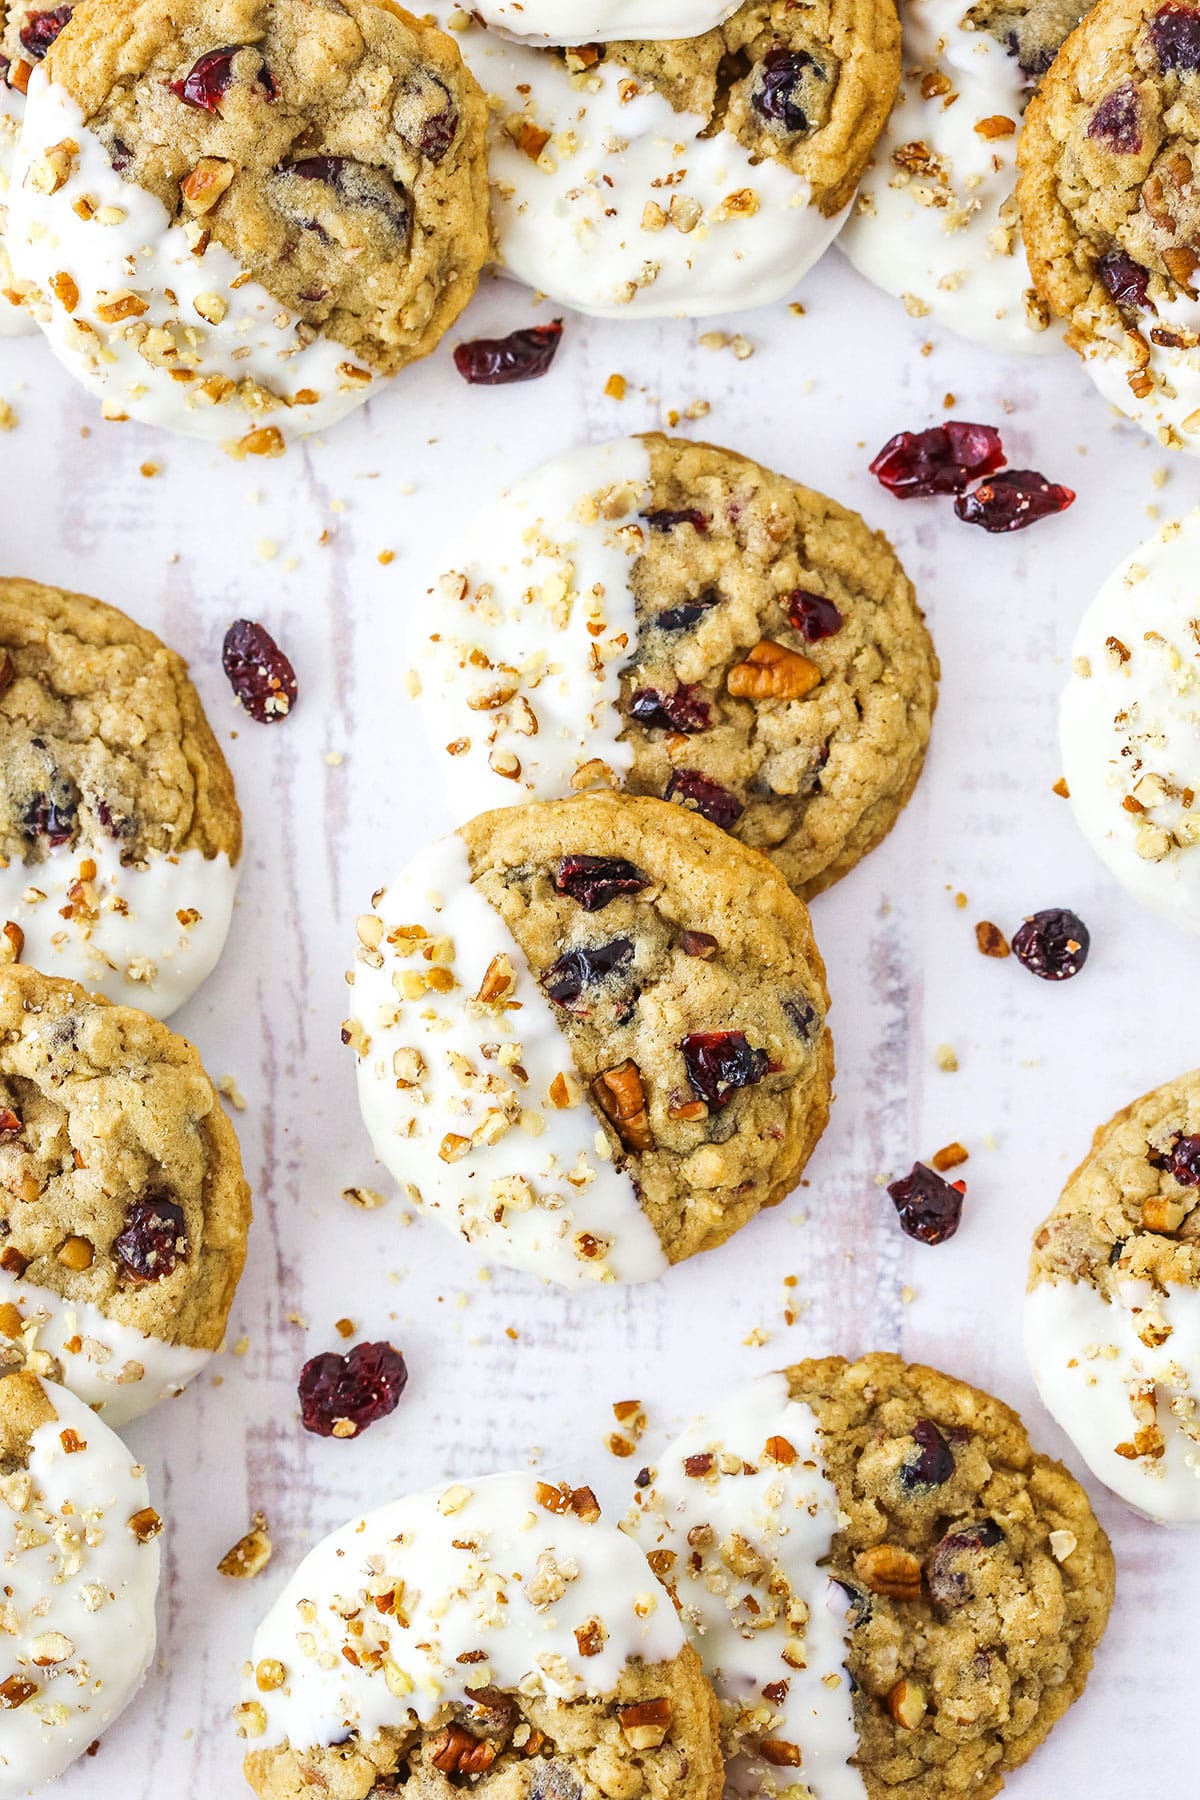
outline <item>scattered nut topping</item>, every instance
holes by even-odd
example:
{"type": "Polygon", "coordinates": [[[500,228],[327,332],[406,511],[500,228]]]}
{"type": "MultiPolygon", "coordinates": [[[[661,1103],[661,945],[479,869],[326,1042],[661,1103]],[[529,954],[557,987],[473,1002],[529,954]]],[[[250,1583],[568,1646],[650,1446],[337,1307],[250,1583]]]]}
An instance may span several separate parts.
{"type": "Polygon", "coordinates": [[[659,1748],[665,1740],[671,1728],[672,1714],[670,1702],[665,1698],[656,1698],[619,1707],[617,1711],[622,1731],[631,1747],[636,1750],[659,1748]]]}
{"type": "Polygon", "coordinates": [[[1009,943],[1000,928],[990,921],[976,923],[975,932],[978,949],[983,955],[999,959],[1007,958],[1011,952],[1009,943]]]}
{"type": "MultiPolygon", "coordinates": [[[[265,1516],[260,1512],[255,1512],[248,1532],[237,1541],[218,1563],[218,1572],[230,1578],[247,1579],[255,1577],[267,1567],[273,1552],[265,1516]]],[[[260,1679],[259,1686],[264,1686],[260,1679]]]]}

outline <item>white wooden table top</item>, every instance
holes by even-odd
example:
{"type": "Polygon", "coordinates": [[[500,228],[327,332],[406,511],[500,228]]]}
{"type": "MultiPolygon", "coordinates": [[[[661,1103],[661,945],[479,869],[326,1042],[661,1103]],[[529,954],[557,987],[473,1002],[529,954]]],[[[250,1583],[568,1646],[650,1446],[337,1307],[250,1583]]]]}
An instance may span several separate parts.
{"type": "MultiPolygon", "coordinates": [[[[570,316],[553,372],[538,384],[468,389],[452,370],[450,343],[551,316],[515,286],[489,281],[449,343],[325,439],[261,465],[100,417],[34,340],[0,342],[0,391],[20,420],[0,441],[5,571],[79,588],[121,605],[184,652],[233,765],[246,819],[246,861],[231,943],[217,974],[174,1023],[197,1041],[214,1078],[232,1074],[247,1103],[237,1119],[257,1216],[228,1340],[248,1339],[181,1398],[128,1429],[167,1522],[159,1661],[139,1700],[56,1790],[62,1800],[224,1800],[242,1791],[229,1711],[254,1624],[305,1549],[360,1506],[437,1480],[545,1459],[623,1510],[633,1474],[684,1416],[754,1374],[810,1354],[895,1347],[992,1389],[1023,1411],[1037,1443],[1081,1465],[1036,1401],[1018,1340],[1028,1238],[1101,1121],[1138,1093],[1200,1060],[1200,946],[1125,900],[1078,838],[1056,781],[1055,704],[1076,619],[1110,567],[1152,529],[1148,506],[1179,513],[1200,499],[1200,464],[1167,455],[1110,414],[1070,355],[1010,361],[928,330],[859,279],[835,252],[802,284],[803,317],[785,308],[704,323],[591,322],[570,316]],[[644,1288],[567,1294],[499,1269],[489,1281],[437,1224],[410,1221],[358,1124],[351,1055],[339,1042],[353,922],[373,888],[446,821],[402,677],[404,624],[446,534],[505,481],[577,442],[655,426],[700,399],[711,414],[679,429],[732,446],[833,494],[891,533],[927,608],[944,669],[929,770],[889,843],[813,907],[831,984],[839,1073],[833,1119],[800,1191],[725,1247],[644,1288]],[[961,526],[946,502],[893,502],[866,472],[870,456],[891,433],[943,419],[948,393],[956,416],[1001,425],[1010,459],[1079,489],[1071,513],[1009,538],[961,526]],[[318,1440],[299,1428],[294,1382],[306,1357],[339,1344],[335,1319],[402,1347],[411,1378],[399,1410],[356,1441],[318,1440]],[[1027,911],[1070,904],[1092,929],[1092,959],[1078,980],[1057,987],[976,952],[973,922],[988,917],[1010,932],[1027,911]],[[223,630],[239,614],[264,621],[296,663],[301,699],[286,723],[266,730],[235,710],[219,664],[223,630]],[[880,1184],[953,1138],[969,1146],[965,1219],[956,1240],[933,1250],[904,1238],[880,1184]],[[259,1507],[269,1516],[276,1560],[252,1583],[220,1578],[215,1565],[259,1507]],[[651,1419],[636,1462],[607,1450],[614,1401],[641,1399],[651,1419]],[[724,328],[754,343],[750,359],[697,347],[701,332],[724,328]],[[363,1213],[340,1197],[352,1183],[379,1187],[388,1204],[363,1213]],[[614,371],[629,382],[623,404],[602,392],[614,371]],[[935,1066],[940,1043],[956,1048],[959,1073],[935,1066]]],[[[1016,1799],[1062,1793],[1192,1795],[1200,1536],[1146,1526],[1089,1482],[1119,1557],[1118,1605],[1087,1694],[1009,1789],[1016,1799]]]]}

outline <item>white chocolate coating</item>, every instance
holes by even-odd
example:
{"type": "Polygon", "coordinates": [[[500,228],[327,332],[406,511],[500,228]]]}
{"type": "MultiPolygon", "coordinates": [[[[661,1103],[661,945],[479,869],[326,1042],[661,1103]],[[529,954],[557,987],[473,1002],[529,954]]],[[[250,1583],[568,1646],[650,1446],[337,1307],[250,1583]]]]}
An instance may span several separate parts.
{"type": "Polygon", "coordinates": [[[16,274],[36,288],[35,315],[59,360],[103,401],[106,418],[131,418],[222,443],[237,443],[255,428],[274,428],[287,439],[331,425],[368,398],[377,378],[356,362],[346,347],[310,328],[243,270],[233,256],[214,241],[199,255],[192,247],[204,234],[171,220],[159,199],[117,174],[102,143],[85,125],[77,103],[40,68],[31,76],[9,197],[8,250],[16,274]]]}
{"type": "Polygon", "coordinates": [[[613,1166],[606,1138],[583,1092],[566,1040],[504,921],[472,883],[464,842],[453,835],[423,850],[374,902],[374,913],[359,921],[359,945],[351,994],[350,1040],[358,1055],[358,1098],[376,1153],[417,1205],[437,1217],[485,1258],[566,1283],[653,1280],[667,1268],[666,1258],[627,1175],[613,1166]],[[483,1005],[474,998],[498,956],[510,978],[499,1003],[483,1005]]]}
{"type": "Polygon", "coordinates": [[[0,925],[12,921],[25,933],[21,961],[49,975],[70,978],[116,1002],[133,1005],[157,1018],[166,1018],[186,1001],[216,965],[230,927],[238,873],[224,853],[210,859],[196,849],[173,856],[157,853],[144,865],[123,867],[117,847],[103,842],[95,846],[56,849],[40,862],[0,866],[0,925]],[[95,872],[81,881],[80,866],[90,864],[95,872]]]}
{"type": "Polygon", "coordinates": [[[614,316],[699,316],[774,303],[788,293],[834,239],[845,213],[827,219],[814,204],[808,182],[774,159],[755,161],[733,135],[722,130],[703,138],[707,121],[699,114],[676,112],[660,93],[638,88],[620,64],[604,62],[574,78],[561,58],[489,33],[474,30],[458,38],[464,57],[496,105],[490,145],[494,230],[505,271],[554,300],[586,313],[614,316]],[[551,136],[535,161],[518,146],[504,124],[520,115],[551,136]]]}
{"type": "Polygon", "coordinates": [[[629,575],[644,543],[638,512],[649,503],[650,459],[644,442],[628,437],[556,458],[514,485],[481,510],[448,548],[426,598],[414,611],[409,652],[420,684],[420,706],[456,823],[485,809],[569,794],[576,771],[599,761],[619,780],[631,768],[632,747],[618,741],[620,672],[636,646],[635,603],[629,575]]]}
{"type": "Polygon", "coordinates": [[[575,45],[624,40],[669,40],[695,37],[719,25],[735,11],[742,0],[483,0],[473,9],[487,26],[504,31],[515,38],[533,40],[544,44],[575,45]]]}
{"type": "Polygon", "coordinates": [[[1200,456],[1200,348],[1173,348],[1154,343],[1149,334],[1151,325],[1174,327],[1193,334],[1200,331],[1200,301],[1190,301],[1183,294],[1148,317],[1142,335],[1150,355],[1143,369],[1141,349],[1135,359],[1130,353],[1125,333],[1114,328],[1112,338],[1101,336],[1088,345],[1084,360],[1086,370],[1104,398],[1167,446],[1200,456]],[[1130,378],[1141,384],[1147,372],[1153,381],[1148,393],[1140,397],[1130,388],[1130,378]]]}
{"type": "Polygon", "coordinates": [[[1118,1299],[1110,1305],[1090,1282],[1041,1282],[1026,1297],[1024,1320],[1025,1350],[1042,1400],[1095,1475],[1130,1506],[1162,1524],[1200,1523],[1200,1290],[1171,1283],[1161,1295],[1145,1280],[1118,1281],[1118,1299]],[[1138,1455],[1137,1433],[1149,1427],[1149,1451],[1138,1455]]]}
{"type": "Polygon", "coordinates": [[[804,1785],[796,1787],[794,1770],[769,1765],[751,1751],[741,1750],[727,1760],[726,1796],[812,1795],[812,1800],[865,1800],[866,1786],[850,1760],[858,1751],[850,1682],[844,1668],[846,1598],[818,1565],[829,1554],[841,1515],[837,1494],[824,1469],[817,1418],[809,1407],[790,1399],[784,1374],[765,1377],[690,1425],[659,1458],[653,1484],[641,1494],[625,1525],[648,1555],[659,1549],[676,1557],[664,1579],[677,1595],[683,1621],[718,1695],[727,1745],[765,1737],[797,1745],[804,1785]],[[735,1535],[757,1552],[756,1575],[738,1575],[721,1554],[735,1535]],[[684,1460],[707,1453],[714,1458],[710,1474],[688,1475],[684,1460]],[[790,1463],[766,1452],[771,1439],[781,1439],[796,1455],[790,1463]],[[762,1690],[776,1683],[786,1684],[783,1699],[770,1700],[762,1690]],[[688,1533],[710,1526],[711,1541],[688,1533]]]}
{"type": "Polygon", "coordinates": [[[914,316],[929,317],[965,337],[1000,350],[1037,353],[1062,348],[1062,326],[1047,326],[1044,311],[1033,295],[1015,194],[1017,132],[1029,93],[1020,66],[989,33],[963,28],[964,0],[908,0],[902,9],[905,71],[901,93],[838,242],[853,265],[880,288],[905,300],[914,316]],[[923,94],[922,85],[932,73],[935,85],[953,83],[940,93],[923,94]]]}
{"type": "Polygon", "coordinates": [[[21,335],[36,332],[36,324],[31,314],[19,300],[19,292],[9,262],[5,245],[7,218],[7,199],[16,141],[24,106],[24,96],[0,77],[0,337],[21,335]]]}
{"type": "Polygon", "coordinates": [[[47,1383],[44,1388],[58,1418],[37,1428],[30,1440],[28,1467],[0,1479],[0,1555],[4,1568],[4,1674],[37,1683],[37,1692],[14,1709],[0,1712],[0,1800],[13,1800],[61,1773],[127,1705],[143,1682],[156,1642],[154,1607],[161,1561],[157,1539],[141,1543],[128,1521],[150,1506],[146,1477],[117,1436],[74,1395],[47,1383]],[[68,1451],[62,1433],[83,1446],[68,1451]]]}
{"type": "Polygon", "coordinates": [[[265,1728],[252,1736],[252,1748],[326,1746],[353,1730],[369,1741],[385,1727],[428,1723],[447,1705],[466,1700],[466,1689],[492,1686],[569,1700],[610,1697],[632,1658],[652,1665],[676,1658],[684,1645],[683,1631],[638,1548],[613,1525],[546,1509],[536,1477],[511,1473],[412,1495],[355,1518],[316,1546],[302,1562],[254,1637],[253,1664],[270,1657],[284,1664],[285,1682],[264,1694],[250,1678],[244,1690],[246,1704],[265,1712],[265,1728]],[[607,1633],[596,1654],[582,1656],[575,1632],[598,1619],[607,1633]],[[373,1600],[394,1590],[403,1592],[403,1610],[381,1611],[373,1600]],[[349,1636],[347,1616],[356,1597],[361,1635],[349,1636]],[[357,1652],[354,1667],[340,1653],[346,1642],[357,1652]]]}
{"type": "Polygon", "coordinates": [[[166,1343],[106,1315],[101,1308],[88,1301],[70,1300],[0,1267],[0,1305],[17,1307],[23,1323],[19,1337],[10,1338],[0,1330],[0,1356],[52,1377],[117,1428],[142,1415],[159,1402],[179,1394],[210,1361],[213,1351],[166,1343]]]}
{"type": "Polygon", "coordinates": [[[1084,615],[1073,646],[1073,671],[1060,705],[1060,746],[1071,805],[1080,830],[1117,879],[1137,899],[1190,931],[1200,931],[1200,510],[1165,525],[1113,572],[1084,615]]]}

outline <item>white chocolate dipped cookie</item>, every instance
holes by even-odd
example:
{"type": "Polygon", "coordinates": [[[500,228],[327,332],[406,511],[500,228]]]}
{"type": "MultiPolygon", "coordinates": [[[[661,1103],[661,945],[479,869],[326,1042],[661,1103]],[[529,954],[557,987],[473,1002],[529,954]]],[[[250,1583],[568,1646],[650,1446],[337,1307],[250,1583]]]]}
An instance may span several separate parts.
{"type": "Polygon", "coordinates": [[[155,1602],[159,1578],[161,1520],[151,1504],[145,1474],[113,1431],[68,1390],[21,1371],[0,1377],[0,1554],[4,1569],[4,1678],[0,1686],[0,1800],[14,1800],[60,1775],[128,1705],[141,1685],[156,1647],[155,1602]]]}
{"type": "Polygon", "coordinates": [[[1056,0],[968,5],[962,0],[908,0],[903,10],[904,71],[900,95],[838,242],[854,267],[883,290],[901,298],[913,316],[943,324],[962,336],[1004,351],[1037,353],[1062,348],[1062,334],[1034,289],[1024,248],[1016,193],[1018,132],[1030,92],[1083,10],[1076,0],[1056,0]]]}
{"type": "Polygon", "coordinates": [[[88,996],[79,986],[22,968],[0,969],[0,1358],[61,1382],[119,1425],[182,1390],[219,1349],[244,1258],[251,1209],[236,1138],[193,1046],[147,1015],[88,996]]]}
{"type": "Polygon", "coordinates": [[[361,919],[345,1039],[357,1054],[360,1103],[376,1152],[414,1200],[483,1256],[566,1284],[652,1280],[673,1263],[721,1242],[794,1185],[827,1119],[832,1060],[823,972],[805,909],[768,862],[707,823],[656,800],[591,795],[485,815],[419,855],[361,919]]]}
{"type": "Polygon", "coordinates": [[[717,1692],[727,1764],[726,1795],[766,1800],[809,1793],[824,1800],[955,1800],[996,1795],[1006,1772],[1027,1759],[1083,1688],[1113,1597],[1113,1556],[1082,1489],[1059,1465],[1033,1451],[1018,1417],[1000,1402],[951,1376],[875,1353],[852,1363],[835,1357],[803,1362],[762,1381],[691,1426],[640,1479],[637,1499],[627,1524],[675,1601],[717,1692]]]}
{"type": "Polygon", "coordinates": [[[9,204],[9,250],[17,276],[37,289],[35,313],[59,359],[101,398],[109,419],[135,418],[213,440],[246,454],[279,454],[287,439],[331,424],[368,398],[382,379],[429,352],[469,299],[489,250],[483,100],[450,39],[407,13],[358,0],[327,8],[305,0],[221,0],[215,8],[167,6],[166,0],[99,0],[65,25],[29,82],[9,204]]]}
{"type": "Polygon", "coordinates": [[[59,20],[69,15],[69,6],[42,11],[27,4],[27,0],[0,0],[0,337],[22,335],[37,331],[33,315],[25,304],[23,284],[18,283],[12,271],[5,246],[8,195],[16,143],[24,110],[24,97],[29,75],[60,27],[59,20]]]}
{"type": "Polygon", "coordinates": [[[647,40],[694,38],[719,25],[736,10],[741,0],[483,0],[472,9],[483,24],[513,37],[549,45],[572,46],[630,39],[647,40]]]}
{"type": "Polygon", "coordinates": [[[124,614],[92,598],[15,577],[0,580],[0,921],[5,960],[18,960],[164,1018],[184,1003],[216,965],[231,923],[241,846],[241,820],[231,776],[181,657],[124,614]]]}
{"type": "Polygon", "coordinates": [[[1096,1476],[1131,1507],[1162,1524],[1200,1523],[1200,1096],[1200,1071],[1193,1071],[1145,1095],[1098,1129],[1088,1155],[1069,1180],[1054,1210],[1035,1233],[1024,1322],[1025,1348],[1042,1399],[1096,1476]]]}
{"type": "Polygon", "coordinates": [[[682,1629],[635,1544],[602,1517],[592,1491],[514,1474],[467,1481],[397,1500],[351,1520],[307,1555],[256,1633],[242,1701],[234,1713],[247,1746],[246,1777],[262,1800],[302,1800],[316,1788],[352,1800],[399,1788],[415,1800],[441,1800],[464,1783],[485,1800],[594,1800],[618,1794],[653,1800],[720,1800],[721,1771],[713,1697],[682,1629]]]}
{"type": "Polygon", "coordinates": [[[510,275],[581,312],[612,315],[703,315],[772,303],[786,294],[832,242],[895,92],[899,71],[899,28],[892,0],[747,0],[722,25],[696,38],[624,42],[560,51],[516,43],[492,32],[469,29],[462,34],[463,53],[494,106],[490,151],[494,228],[500,262],[510,275]]]}
{"type": "Polygon", "coordinates": [[[457,820],[470,817],[485,798],[498,807],[612,784],[688,807],[770,856],[804,898],[835,882],[888,833],[911,795],[922,767],[936,699],[937,660],[910,582],[886,540],[833,500],[722,448],[650,434],[583,449],[545,464],[480,512],[449,548],[424,605],[414,611],[410,648],[423,716],[457,820]]]}
{"type": "Polygon", "coordinates": [[[1111,574],[1085,613],[1074,642],[1071,675],[1060,706],[1060,747],[1071,806],[1081,832],[1115,877],[1134,897],[1188,931],[1200,931],[1200,709],[1200,510],[1165,524],[1111,574]]]}

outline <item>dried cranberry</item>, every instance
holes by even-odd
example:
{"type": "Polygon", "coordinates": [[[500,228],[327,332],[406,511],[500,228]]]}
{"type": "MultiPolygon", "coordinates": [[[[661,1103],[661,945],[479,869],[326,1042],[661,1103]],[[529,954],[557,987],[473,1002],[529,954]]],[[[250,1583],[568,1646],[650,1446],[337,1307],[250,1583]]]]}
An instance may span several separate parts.
{"type": "Polygon", "coordinates": [[[660,509],[645,511],[639,515],[649,526],[651,531],[666,532],[678,525],[690,525],[699,533],[706,533],[711,522],[708,516],[693,508],[683,509],[660,509]]]}
{"type": "Polygon", "coordinates": [[[273,205],[286,219],[315,234],[324,244],[332,241],[329,212],[364,211],[384,221],[389,231],[399,240],[407,239],[413,210],[409,196],[386,171],[340,155],[321,154],[278,166],[269,180],[273,205]]]}
{"type": "Polygon", "coordinates": [[[870,470],[887,490],[899,499],[961,493],[973,479],[990,474],[1002,467],[1005,460],[999,433],[994,427],[952,420],[917,433],[903,431],[890,438],[870,464],[870,470]]]}
{"type": "Polygon", "coordinates": [[[789,998],[783,1002],[783,1010],[794,1027],[798,1035],[806,1041],[811,1041],[816,1034],[818,1023],[817,1011],[810,1001],[803,997],[789,998]]]}
{"type": "Polygon", "coordinates": [[[1097,272],[1104,287],[1117,304],[1142,309],[1148,306],[1148,271],[1122,251],[1114,249],[1106,253],[1097,263],[1097,272]]]}
{"type": "Polygon", "coordinates": [[[648,877],[627,859],[586,855],[568,855],[561,858],[553,878],[555,891],[569,896],[587,912],[599,912],[621,894],[636,894],[650,885],[648,877]]]}
{"type": "MultiPolygon", "coordinates": [[[[216,114],[220,114],[220,102],[233,81],[233,60],[245,46],[233,45],[205,52],[184,78],[168,84],[170,91],[187,105],[216,114]]],[[[267,100],[272,101],[276,98],[275,84],[266,64],[261,60],[253,81],[267,100]]]]}
{"type": "Polygon", "coordinates": [[[21,1133],[23,1123],[17,1113],[7,1106],[0,1106],[0,1142],[6,1142],[11,1141],[21,1133]]]}
{"type": "Polygon", "coordinates": [[[233,623],[224,637],[222,659],[225,672],[242,707],[259,723],[277,722],[288,715],[297,698],[297,682],[292,664],[263,625],[241,618],[233,623]]]}
{"type": "Polygon", "coordinates": [[[437,113],[424,120],[416,136],[415,145],[421,155],[436,164],[441,162],[453,144],[459,125],[459,115],[446,92],[446,106],[437,113]]]}
{"type": "Polygon", "coordinates": [[[829,1575],[828,1580],[843,1591],[847,1598],[846,1621],[854,1630],[871,1620],[873,1609],[872,1597],[868,1592],[841,1578],[829,1575]]]}
{"type": "Polygon", "coordinates": [[[675,769],[664,792],[665,799],[689,806],[711,822],[725,830],[730,830],[744,811],[744,803],[717,782],[692,769],[675,769]]]}
{"type": "Polygon", "coordinates": [[[751,105],[761,117],[787,134],[796,135],[809,131],[811,123],[797,96],[804,74],[811,68],[819,80],[825,73],[809,54],[803,51],[792,51],[781,45],[776,45],[762,57],[751,92],[751,105]]]}
{"type": "Polygon", "coordinates": [[[959,1181],[951,1185],[927,1165],[915,1162],[908,1176],[889,1183],[887,1190],[898,1212],[901,1226],[907,1235],[927,1244],[936,1245],[951,1238],[959,1228],[966,1185],[959,1181]]]}
{"type": "Polygon", "coordinates": [[[735,1090],[757,1084],[768,1071],[768,1058],[765,1051],[751,1047],[741,1031],[717,1031],[686,1035],[679,1045],[692,1089],[712,1108],[719,1110],[727,1104],[735,1090]]]}
{"type": "Polygon", "coordinates": [[[1200,1187],[1200,1135],[1187,1136],[1176,1134],[1165,1156],[1160,1159],[1154,1159],[1155,1165],[1166,1170],[1182,1185],[1200,1187]]]}
{"type": "Polygon", "coordinates": [[[1102,141],[1109,150],[1122,155],[1135,155],[1142,149],[1142,130],[1139,97],[1133,81],[1127,81],[1107,95],[1098,105],[1088,123],[1087,136],[1094,141],[1102,141]]]}
{"type": "Polygon", "coordinates": [[[1079,917],[1068,909],[1052,908],[1038,912],[1025,920],[1012,938],[1012,949],[1024,966],[1042,979],[1056,981],[1071,978],[1081,970],[1087,959],[1090,946],[1090,934],[1079,917]]]}
{"type": "Polygon", "coordinates": [[[558,349],[563,330],[561,319],[543,325],[513,331],[505,337],[496,339],[479,339],[457,345],[453,352],[454,363],[459,374],[469,383],[476,385],[502,385],[539,378],[548,372],[558,349]]]}
{"type": "Polygon", "coordinates": [[[926,1418],[915,1421],[911,1436],[917,1447],[917,1455],[901,1465],[899,1473],[901,1485],[908,1491],[918,1487],[935,1487],[944,1485],[955,1472],[955,1460],[947,1442],[934,1422],[926,1418]]]}
{"type": "Polygon", "coordinates": [[[990,533],[1009,532],[1025,528],[1042,519],[1065,511],[1075,500],[1075,492],[1065,486],[1050,482],[1037,471],[1008,469],[992,477],[971,492],[959,495],[954,504],[956,515],[965,522],[980,526],[990,533]]]}
{"type": "Polygon", "coordinates": [[[187,1257],[188,1242],[183,1209],[174,1202],[158,1197],[135,1203],[127,1209],[125,1226],[113,1241],[113,1251],[129,1279],[138,1283],[147,1283],[165,1279],[187,1257]]]}
{"type": "Polygon", "coordinates": [[[624,968],[633,957],[633,941],[626,937],[619,937],[604,945],[580,948],[566,953],[547,969],[540,978],[542,987],[551,1000],[572,1012],[588,1010],[577,1005],[586,990],[624,968]]]}
{"type": "Polygon", "coordinates": [[[352,1437],[395,1409],[407,1383],[407,1367],[401,1354],[387,1342],[363,1342],[344,1355],[333,1352],[322,1353],[303,1364],[298,1385],[303,1428],[320,1436],[352,1437]]]}
{"type": "Polygon", "coordinates": [[[844,621],[841,613],[834,603],[823,596],[797,589],[785,596],[784,602],[789,623],[811,644],[835,635],[842,627],[844,621]]]}
{"type": "Polygon", "coordinates": [[[698,596],[695,600],[664,610],[649,622],[659,629],[671,633],[691,629],[711,608],[719,603],[719,597],[714,594],[698,596]]]}
{"type": "Polygon", "coordinates": [[[74,4],[65,4],[48,11],[28,13],[19,31],[19,38],[23,48],[35,62],[42,60],[72,16],[74,4]]]}
{"type": "Polygon", "coordinates": [[[629,701],[630,716],[647,728],[664,728],[683,734],[694,734],[709,730],[712,720],[710,703],[700,695],[698,684],[683,684],[668,694],[650,687],[636,690],[629,701]]]}
{"type": "Polygon", "coordinates": [[[1200,70],[1200,11],[1190,6],[1176,4],[1171,1],[1155,13],[1148,26],[1148,34],[1155,50],[1161,70],[1165,72],[1195,72],[1200,70]]]}
{"type": "Polygon", "coordinates": [[[73,840],[77,825],[77,809],[73,800],[63,797],[55,798],[40,792],[26,807],[22,818],[25,831],[31,836],[47,839],[53,849],[73,840]]]}
{"type": "Polygon", "coordinates": [[[931,1596],[941,1607],[956,1606],[971,1598],[974,1586],[974,1578],[982,1553],[1004,1542],[1004,1533],[992,1519],[985,1519],[944,1536],[934,1547],[926,1563],[926,1576],[931,1596]]]}

